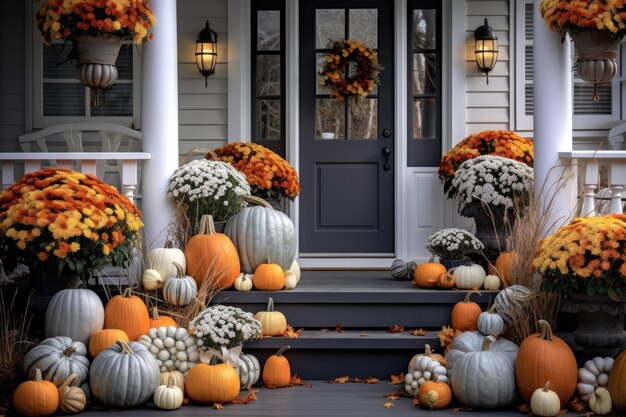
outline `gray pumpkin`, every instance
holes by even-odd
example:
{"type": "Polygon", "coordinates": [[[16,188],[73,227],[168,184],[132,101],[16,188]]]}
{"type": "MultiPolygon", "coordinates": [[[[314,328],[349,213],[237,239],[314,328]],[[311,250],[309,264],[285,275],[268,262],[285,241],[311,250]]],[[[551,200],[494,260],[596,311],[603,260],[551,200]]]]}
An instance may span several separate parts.
{"type": "Polygon", "coordinates": [[[290,218],[283,213],[271,208],[257,206],[244,208],[237,214],[229,219],[224,232],[233,242],[239,255],[242,272],[252,274],[260,264],[266,263],[268,258],[274,263],[279,264],[284,271],[289,270],[295,258],[296,252],[296,234],[294,225],[290,218]]]}
{"type": "Polygon", "coordinates": [[[516,396],[515,363],[518,349],[517,345],[503,338],[497,339],[492,336],[484,336],[478,332],[464,332],[456,338],[446,356],[448,373],[451,387],[455,397],[460,402],[471,407],[484,408],[494,408],[511,404],[516,396]]]}
{"type": "Polygon", "coordinates": [[[150,352],[140,342],[129,342],[117,341],[116,344],[100,352],[92,363],[90,375],[90,384],[91,394],[94,400],[106,407],[115,408],[134,407],[145,403],[151,398],[160,381],[160,372],[156,361],[150,352]]]}
{"type": "Polygon", "coordinates": [[[34,379],[37,369],[41,369],[43,379],[53,382],[58,388],[72,373],[77,375],[71,385],[79,386],[88,379],[89,371],[89,360],[87,356],[87,349],[85,345],[78,341],[74,341],[70,338],[65,336],[57,336],[59,337],[48,338],[44,340],[28,352],[23,361],[23,370],[25,375],[30,379],[34,379]]]}
{"type": "Polygon", "coordinates": [[[239,356],[240,364],[237,370],[240,378],[241,390],[247,389],[247,388],[252,386],[258,382],[261,374],[261,367],[259,362],[257,358],[250,354],[243,354],[239,356]]]}
{"type": "Polygon", "coordinates": [[[103,329],[104,321],[104,308],[100,299],[96,293],[88,289],[66,289],[55,294],[52,298],[47,308],[45,318],[45,336],[48,338],[58,336],[66,336],[87,345],[90,337],[95,331],[103,329]]]}
{"type": "Polygon", "coordinates": [[[175,276],[167,278],[163,288],[163,295],[166,302],[176,306],[187,306],[196,296],[198,291],[196,281],[191,277],[184,274],[182,266],[174,261],[174,266],[176,267],[177,271],[175,276]]]}
{"type": "Polygon", "coordinates": [[[498,305],[496,310],[502,317],[507,324],[511,324],[513,320],[513,313],[510,311],[517,306],[522,305],[524,301],[530,294],[530,290],[522,285],[515,285],[502,289],[495,298],[494,303],[498,305]]]}
{"type": "Polygon", "coordinates": [[[491,335],[497,338],[504,332],[505,324],[504,319],[495,311],[499,305],[493,304],[491,308],[487,311],[480,314],[478,318],[477,325],[478,329],[484,336],[491,335]]]}
{"type": "Polygon", "coordinates": [[[397,259],[393,261],[390,270],[391,276],[396,279],[406,281],[413,280],[416,267],[416,262],[412,261],[405,262],[405,261],[401,259],[397,259]]]}

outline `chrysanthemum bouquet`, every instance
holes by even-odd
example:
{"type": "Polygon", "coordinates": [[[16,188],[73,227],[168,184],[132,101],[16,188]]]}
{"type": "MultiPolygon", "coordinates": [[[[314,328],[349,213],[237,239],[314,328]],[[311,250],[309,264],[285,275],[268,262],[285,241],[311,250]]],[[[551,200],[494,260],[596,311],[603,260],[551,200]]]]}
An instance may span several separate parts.
{"type": "Polygon", "coordinates": [[[470,253],[479,252],[484,249],[484,245],[471,233],[465,230],[456,228],[446,228],[436,232],[428,238],[425,245],[427,250],[433,255],[443,259],[462,259],[470,253]]]}
{"type": "Polygon", "coordinates": [[[140,244],[141,215],[135,206],[113,187],[106,184],[94,176],[64,169],[45,169],[24,176],[0,194],[0,257],[4,266],[12,270],[19,264],[27,265],[32,272],[43,272],[62,277],[79,276],[85,283],[92,271],[97,271],[109,264],[119,266],[126,265],[132,260],[132,249],[140,244]]]}
{"type": "Polygon", "coordinates": [[[261,145],[252,143],[235,142],[213,150],[207,154],[206,159],[227,162],[244,174],[252,189],[252,195],[263,198],[275,198],[286,197],[292,200],[300,193],[300,185],[297,173],[289,163],[277,154],[261,145]]]}
{"type": "Polygon", "coordinates": [[[495,155],[515,160],[526,164],[531,167],[533,166],[534,156],[534,147],[532,141],[508,130],[486,130],[470,135],[460,142],[444,155],[440,163],[438,171],[438,175],[440,179],[444,184],[444,191],[450,199],[455,197],[454,191],[451,187],[453,178],[456,171],[461,164],[467,160],[475,158],[482,155],[495,155]]]}
{"type": "Polygon", "coordinates": [[[585,292],[589,294],[606,294],[619,302],[626,293],[626,215],[614,214],[599,217],[577,218],[571,224],[561,227],[558,231],[542,240],[536,257],[532,264],[541,273],[545,290],[552,290],[585,292]]]}
{"type": "Polygon", "coordinates": [[[559,32],[563,37],[569,32],[580,32],[593,30],[597,30],[611,33],[618,38],[622,38],[626,33],[626,1],[619,0],[542,0],[540,4],[540,12],[544,20],[551,30],[559,32]]]}
{"type": "Polygon", "coordinates": [[[177,169],[171,178],[167,193],[168,198],[182,207],[186,213],[192,227],[192,233],[196,233],[196,228],[203,214],[211,214],[215,221],[225,221],[233,215],[240,211],[245,205],[244,197],[250,194],[250,188],[244,175],[227,163],[202,159],[192,161],[177,169]]]}
{"type": "Polygon", "coordinates": [[[190,322],[189,326],[195,336],[197,344],[200,350],[207,351],[212,349],[219,352],[222,346],[228,349],[235,347],[260,336],[262,331],[260,322],[254,318],[252,314],[244,311],[237,307],[221,305],[213,305],[202,312],[190,322]]]}
{"type": "Polygon", "coordinates": [[[530,192],[533,187],[533,169],[525,164],[505,157],[490,155],[484,155],[466,161],[459,167],[455,173],[450,189],[450,194],[458,196],[460,208],[475,202],[505,209],[524,206],[529,202],[530,192]]]}
{"type": "Polygon", "coordinates": [[[150,38],[152,34],[148,35],[148,31],[156,22],[155,16],[145,0],[46,0],[37,13],[38,26],[42,33],[46,44],[50,44],[52,40],[69,40],[75,35],[95,35],[99,33],[104,33],[127,39],[131,39],[138,44],[150,38]]]}

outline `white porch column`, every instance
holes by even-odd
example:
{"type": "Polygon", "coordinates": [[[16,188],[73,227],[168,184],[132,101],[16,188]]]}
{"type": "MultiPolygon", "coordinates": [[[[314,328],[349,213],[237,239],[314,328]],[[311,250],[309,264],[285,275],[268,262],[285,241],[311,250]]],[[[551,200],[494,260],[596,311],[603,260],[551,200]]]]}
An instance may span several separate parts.
{"type": "MultiPolygon", "coordinates": [[[[535,194],[539,210],[549,210],[547,226],[559,226],[568,221],[573,214],[576,201],[576,180],[571,175],[576,171],[559,159],[559,151],[567,151],[572,149],[572,119],[573,115],[572,94],[572,81],[569,39],[562,44],[558,34],[550,30],[543,20],[539,12],[539,0],[534,0],[534,38],[533,42],[534,76],[534,156],[535,194]]],[[[544,231],[546,235],[554,231],[553,227],[544,231]]]]}
{"type": "Polygon", "coordinates": [[[178,166],[178,85],[177,62],[177,21],[175,0],[151,0],[150,5],[157,20],[156,24],[153,28],[154,38],[142,46],[142,59],[141,120],[143,135],[143,150],[151,154],[151,159],[144,164],[143,173],[143,194],[142,208],[145,226],[144,231],[144,248],[162,245],[165,239],[166,229],[170,219],[170,212],[166,203],[166,190],[169,182],[169,178],[178,166]]]}

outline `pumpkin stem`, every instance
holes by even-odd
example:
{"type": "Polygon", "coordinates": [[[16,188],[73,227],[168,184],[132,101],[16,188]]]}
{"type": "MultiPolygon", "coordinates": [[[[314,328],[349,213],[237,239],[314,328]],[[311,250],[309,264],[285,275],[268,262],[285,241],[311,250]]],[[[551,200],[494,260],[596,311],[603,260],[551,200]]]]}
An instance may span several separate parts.
{"type": "Polygon", "coordinates": [[[431,356],[432,352],[431,348],[429,344],[425,344],[425,348],[424,355],[427,356],[431,356]]]}
{"type": "Polygon", "coordinates": [[[169,249],[173,248],[173,242],[169,240],[166,240],[164,247],[164,248],[169,249]]]}
{"type": "Polygon", "coordinates": [[[273,209],[273,208],[268,202],[263,199],[259,197],[249,195],[245,196],[244,195],[244,200],[248,203],[250,203],[257,206],[261,206],[261,207],[273,209]]]}
{"type": "Polygon", "coordinates": [[[496,309],[500,307],[499,306],[497,303],[495,303],[489,308],[488,313],[491,314],[497,314],[496,309]]]}
{"type": "Polygon", "coordinates": [[[63,351],[64,356],[68,358],[72,356],[73,353],[77,350],[76,346],[75,346],[72,344],[63,351]]]}
{"type": "Polygon", "coordinates": [[[77,374],[73,373],[60,385],[58,389],[61,390],[66,387],[67,387],[71,384],[73,380],[77,378],[77,374]]]}
{"type": "Polygon", "coordinates": [[[269,255],[266,259],[266,263],[269,264],[271,264],[271,261],[269,255]]]}
{"type": "Polygon", "coordinates": [[[216,234],[214,223],[212,215],[204,215],[201,217],[200,230],[200,234],[210,234],[208,235],[216,234]]]}
{"type": "Polygon", "coordinates": [[[483,340],[482,349],[482,351],[489,351],[491,347],[491,344],[496,341],[496,338],[491,335],[488,335],[490,336],[486,336],[483,340]]]}
{"type": "Polygon", "coordinates": [[[551,341],[553,336],[553,332],[551,327],[549,323],[547,321],[543,320],[539,320],[538,323],[539,324],[541,333],[540,334],[540,338],[549,341],[551,341]]]}
{"type": "Polygon", "coordinates": [[[167,379],[167,388],[172,388],[174,384],[174,381],[172,376],[168,376],[167,379]]]}
{"type": "Polygon", "coordinates": [[[42,381],[42,373],[40,369],[38,368],[36,368],[35,376],[34,381],[38,382],[42,381]]]}
{"type": "Polygon", "coordinates": [[[123,297],[126,298],[130,298],[132,295],[132,289],[129,287],[127,287],[122,294],[123,297]]]}
{"type": "Polygon", "coordinates": [[[464,300],[465,303],[470,303],[470,296],[476,293],[476,294],[481,295],[480,292],[479,292],[475,290],[472,290],[468,292],[465,297],[464,300]]]}
{"type": "Polygon", "coordinates": [[[267,307],[267,311],[270,312],[274,312],[274,305],[273,298],[270,297],[268,301],[267,307]]]}
{"type": "Polygon", "coordinates": [[[117,340],[116,343],[120,348],[122,354],[134,354],[133,350],[130,347],[127,343],[121,340],[117,340]]]}
{"type": "Polygon", "coordinates": [[[543,387],[543,392],[547,392],[549,391],[549,387],[550,381],[547,381],[543,387]]]}
{"type": "Polygon", "coordinates": [[[430,406],[430,410],[434,410],[434,406],[438,403],[439,398],[439,394],[436,390],[431,390],[426,393],[426,403],[430,406]]]}
{"type": "Polygon", "coordinates": [[[281,347],[277,353],[276,356],[278,357],[282,356],[284,352],[288,349],[290,349],[290,346],[288,345],[284,345],[286,346],[281,347]]]}
{"type": "Polygon", "coordinates": [[[431,255],[431,257],[430,257],[428,262],[431,263],[435,262],[434,261],[435,255],[431,255]]]}
{"type": "Polygon", "coordinates": [[[176,262],[172,262],[176,269],[176,278],[182,278],[183,276],[184,275],[182,266],[178,263],[176,262]]]}

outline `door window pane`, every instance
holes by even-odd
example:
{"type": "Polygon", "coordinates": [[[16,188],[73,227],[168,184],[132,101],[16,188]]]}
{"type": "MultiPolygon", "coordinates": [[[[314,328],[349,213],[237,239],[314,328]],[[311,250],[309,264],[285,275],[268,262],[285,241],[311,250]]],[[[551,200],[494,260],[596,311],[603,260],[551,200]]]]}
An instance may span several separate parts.
{"type": "Polygon", "coordinates": [[[280,10],[259,10],[257,13],[257,50],[280,50],[281,46],[280,39],[280,10]]]}
{"type": "Polygon", "coordinates": [[[432,9],[414,9],[413,30],[413,49],[436,49],[436,10],[432,9]]]}
{"type": "Polygon", "coordinates": [[[316,12],[316,49],[322,49],[331,48],[333,41],[344,39],[345,35],[345,9],[318,9],[316,12]]]}
{"type": "Polygon", "coordinates": [[[316,139],[345,139],[345,105],[339,102],[335,99],[316,99],[316,139]]]}
{"type": "Polygon", "coordinates": [[[322,73],[325,63],[326,65],[327,53],[316,53],[316,71],[317,77],[315,78],[316,88],[316,94],[321,95],[326,95],[330,96],[331,92],[330,86],[326,85],[326,86],[321,84],[319,75],[322,73]]]}
{"type": "Polygon", "coordinates": [[[437,71],[436,55],[432,53],[413,53],[413,94],[419,94],[436,93],[437,71]]]}
{"type": "Polygon", "coordinates": [[[378,13],[376,9],[350,9],[349,14],[349,38],[356,41],[362,42],[367,48],[378,48],[378,13]]]}
{"type": "Polygon", "coordinates": [[[280,55],[257,55],[257,94],[262,96],[273,95],[280,95],[281,89],[281,59],[280,55]]]}
{"type": "Polygon", "coordinates": [[[414,139],[428,138],[432,138],[436,137],[436,124],[437,116],[436,99],[433,98],[414,99],[414,117],[413,121],[414,129],[414,139]]]}
{"type": "Polygon", "coordinates": [[[263,99],[257,101],[257,106],[256,110],[257,114],[257,124],[256,139],[260,140],[277,139],[281,138],[281,99],[263,99]]]}
{"type": "Polygon", "coordinates": [[[378,98],[363,98],[356,102],[356,104],[350,103],[349,106],[349,139],[377,139],[378,135],[378,98]]]}

